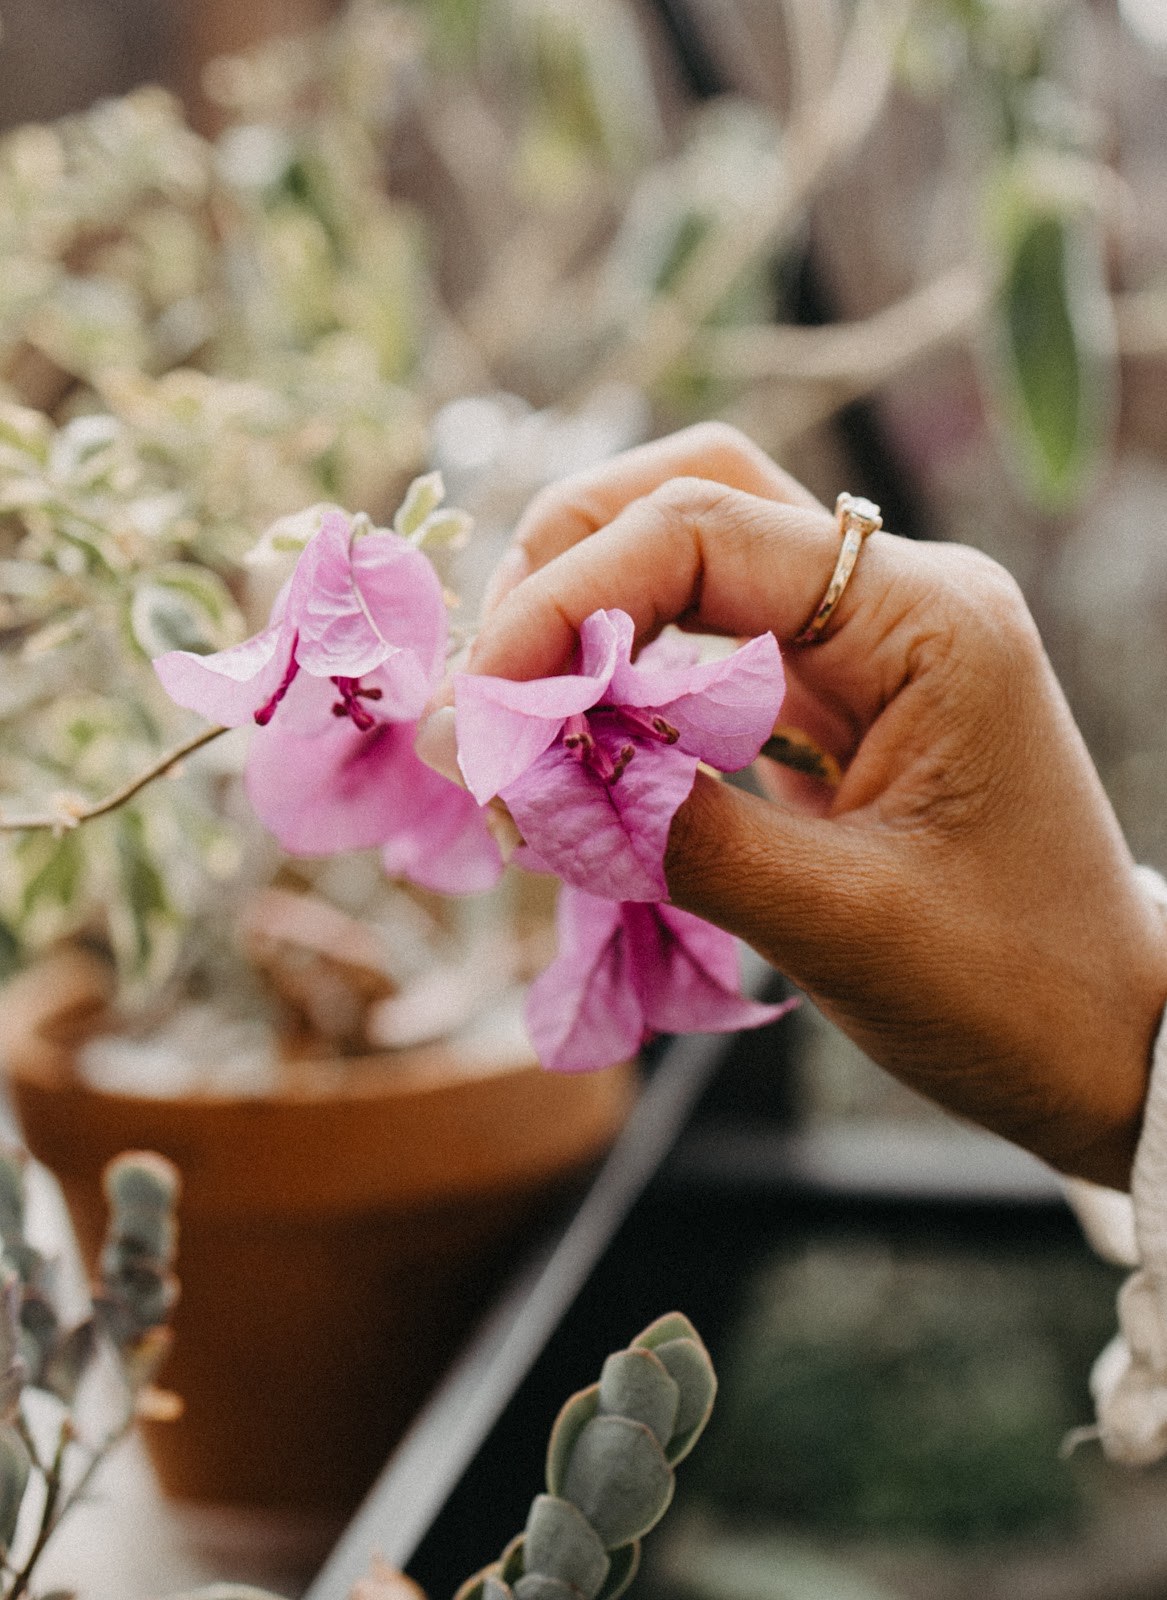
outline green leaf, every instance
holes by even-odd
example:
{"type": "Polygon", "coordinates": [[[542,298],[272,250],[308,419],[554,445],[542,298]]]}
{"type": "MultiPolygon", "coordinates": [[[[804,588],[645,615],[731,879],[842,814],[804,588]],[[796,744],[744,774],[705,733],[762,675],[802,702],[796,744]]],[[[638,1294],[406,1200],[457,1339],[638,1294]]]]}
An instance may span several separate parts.
{"type": "Polygon", "coordinates": [[[617,1352],[606,1359],[601,1372],[599,1408],[601,1413],[627,1417],[649,1426],[662,1448],[666,1447],[674,1431],[680,1402],[680,1388],[654,1353],[642,1348],[617,1352]]]}
{"type": "Polygon", "coordinates": [[[21,1504],[31,1471],[31,1463],[28,1451],[18,1433],[9,1425],[0,1426],[0,1552],[7,1553],[14,1537],[21,1504]]]}
{"type": "Polygon", "coordinates": [[[136,584],[130,602],[130,627],[135,642],[150,659],[174,648],[206,654],[223,647],[241,632],[241,619],[226,584],[213,571],[191,564],[175,563],[156,569],[136,584]]]}
{"type": "Polygon", "coordinates": [[[411,482],[393,521],[394,530],[401,536],[407,538],[414,536],[443,500],[445,491],[441,473],[436,471],[416,478],[411,482]]]}
{"type": "Polygon", "coordinates": [[[24,1242],[25,1186],[24,1182],[27,1157],[19,1147],[0,1145],[0,1240],[6,1251],[24,1242]]]}
{"type": "Polygon", "coordinates": [[[82,877],[84,862],[81,844],[76,832],[69,832],[51,843],[46,857],[39,868],[25,885],[21,903],[22,916],[27,916],[38,904],[48,901],[65,907],[71,904],[77,893],[82,877]]]}
{"type": "Polygon", "coordinates": [[[542,1573],[531,1573],[525,1575],[514,1584],[513,1591],[516,1600],[579,1600],[578,1593],[571,1585],[542,1573]]]}
{"type": "Polygon", "coordinates": [[[631,1343],[630,1348],[654,1349],[665,1342],[685,1338],[701,1344],[700,1338],[695,1327],[683,1313],[675,1311],[663,1315],[645,1328],[631,1343]]]}
{"type": "Polygon", "coordinates": [[[521,1533],[512,1538],[504,1549],[497,1564],[497,1573],[502,1582],[511,1586],[525,1571],[525,1535],[521,1533]]]}
{"type": "Polygon", "coordinates": [[[346,521],[353,521],[341,507],[331,502],[321,502],[281,518],[272,523],[246,557],[247,565],[259,565],[277,555],[301,551],[318,532],[327,516],[339,513],[346,521]]]}
{"type": "Polygon", "coordinates": [[[0,918],[0,984],[15,974],[21,963],[21,945],[14,930],[5,919],[0,918]]]}
{"type": "Polygon", "coordinates": [[[599,1383],[575,1393],[565,1402],[556,1419],[549,1440],[546,1463],[546,1481],[548,1493],[560,1497],[573,1448],[584,1427],[599,1411],[599,1383]]]}
{"type": "MultiPolygon", "coordinates": [[[[590,1599],[598,1593],[608,1573],[609,1560],[600,1538],[577,1507],[568,1500],[540,1494],[532,1503],[525,1530],[524,1577],[537,1574],[552,1578],[590,1599]]],[[[519,1600],[541,1600],[538,1596],[528,1593],[521,1578],[513,1585],[519,1600]]]]}
{"type": "MultiPolygon", "coordinates": [[[[169,1160],[153,1151],[126,1151],[115,1157],[104,1168],[102,1179],[103,1190],[113,1214],[112,1227],[119,1228],[123,1217],[142,1212],[151,1217],[169,1218],[177,1203],[181,1182],[178,1170],[169,1160]]],[[[161,1253],[161,1248],[156,1242],[153,1246],[156,1253],[161,1253]]]]}
{"type": "Polygon", "coordinates": [[[579,1508],[609,1550],[643,1536],[661,1517],[671,1501],[675,1485],[673,1472],[649,1427],[622,1417],[599,1415],[586,1424],[573,1445],[562,1494],[579,1508]]]}
{"type": "Polygon", "coordinates": [[[443,508],[429,514],[417,528],[412,537],[417,547],[426,549],[443,548],[454,550],[464,547],[473,529],[473,518],[466,512],[451,508],[443,508]]]}
{"type": "Polygon", "coordinates": [[[616,1600],[630,1585],[639,1567],[641,1548],[640,1541],[633,1541],[609,1552],[610,1565],[608,1574],[596,1600],[616,1600]]]}
{"type": "Polygon", "coordinates": [[[39,1385],[55,1394],[67,1405],[72,1405],[81,1380],[95,1353],[97,1334],[96,1323],[90,1316],[70,1330],[51,1353],[45,1365],[39,1385]]]}
{"type": "Polygon", "coordinates": [[[680,1391],[680,1401],[672,1433],[665,1447],[666,1458],[673,1467],[690,1452],[706,1425],[711,1414],[717,1390],[716,1374],[703,1344],[697,1339],[682,1338],[668,1341],[656,1347],[655,1354],[675,1381],[680,1391]]]}
{"type": "Polygon", "coordinates": [[[130,956],[136,967],[145,968],[149,962],[158,925],[172,917],[173,911],[166,889],[163,874],[148,850],[142,816],[137,810],[125,809],[118,814],[116,841],[117,858],[125,906],[129,919],[130,956]]]}
{"type": "Polygon", "coordinates": [[[1039,211],[1023,214],[1013,227],[997,307],[997,356],[990,369],[1009,439],[1033,497],[1044,506],[1057,510],[1072,502],[1086,486],[1110,437],[1116,391],[1114,354],[1102,261],[1091,219],[1039,211]]]}
{"type": "Polygon", "coordinates": [[[24,464],[43,465],[47,459],[53,432],[51,421],[39,411],[10,403],[2,403],[0,410],[0,463],[9,453],[18,460],[25,458],[24,464]]]}

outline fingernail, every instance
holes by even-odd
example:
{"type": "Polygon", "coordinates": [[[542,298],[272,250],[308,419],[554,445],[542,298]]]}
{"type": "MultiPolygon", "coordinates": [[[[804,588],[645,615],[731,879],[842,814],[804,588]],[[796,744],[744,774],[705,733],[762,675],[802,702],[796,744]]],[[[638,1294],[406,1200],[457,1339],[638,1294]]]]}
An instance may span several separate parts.
{"type": "Polygon", "coordinates": [[[433,712],[419,724],[415,740],[415,751],[420,760],[444,777],[465,788],[465,781],[458,766],[454,708],[442,707],[433,712]]]}
{"type": "Polygon", "coordinates": [[[485,589],[481,610],[483,619],[487,617],[517,585],[530,574],[530,563],[526,551],[518,545],[509,548],[496,567],[485,589]]]}

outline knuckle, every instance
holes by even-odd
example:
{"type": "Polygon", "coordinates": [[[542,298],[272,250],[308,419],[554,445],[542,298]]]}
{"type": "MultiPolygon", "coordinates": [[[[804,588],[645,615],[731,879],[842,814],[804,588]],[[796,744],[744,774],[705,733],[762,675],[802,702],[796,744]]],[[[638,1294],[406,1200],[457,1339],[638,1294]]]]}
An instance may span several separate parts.
{"type": "Polygon", "coordinates": [[[647,497],[648,503],[660,513],[682,515],[688,518],[705,514],[733,492],[720,484],[697,476],[678,476],[669,479],[654,489],[647,497]]]}
{"type": "Polygon", "coordinates": [[[725,460],[732,462],[753,461],[761,454],[758,446],[738,429],[723,421],[710,419],[692,425],[675,436],[676,440],[693,459],[709,460],[712,467],[725,460]]]}
{"type": "Polygon", "coordinates": [[[537,491],[526,506],[519,527],[519,537],[528,536],[568,515],[579,515],[570,486],[562,482],[547,485],[537,491]]]}
{"type": "Polygon", "coordinates": [[[1036,626],[1019,585],[1007,569],[982,552],[965,545],[945,548],[944,599],[957,628],[987,656],[1014,662],[1021,655],[1041,655],[1041,645],[1036,626]]]}

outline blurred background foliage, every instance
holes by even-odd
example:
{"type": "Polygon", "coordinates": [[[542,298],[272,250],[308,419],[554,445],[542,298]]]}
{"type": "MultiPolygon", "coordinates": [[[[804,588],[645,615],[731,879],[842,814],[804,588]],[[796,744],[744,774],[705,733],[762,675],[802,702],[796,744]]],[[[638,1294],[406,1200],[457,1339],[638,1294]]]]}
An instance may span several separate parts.
{"type": "MultiPolygon", "coordinates": [[[[188,108],[156,86],[10,130],[0,143],[0,614],[4,816],[55,808],[58,830],[8,834],[0,862],[1,957],[77,932],[110,944],[127,979],[150,986],[172,974],[242,892],[288,868],[247,822],[237,796],[238,740],[224,741],[108,818],[71,831],[63,794],[99,798],[192,730],[155,687],[148,657],[173,645],[210,650],[241,636],[264,615],[280,570],[245,558],[271,521],[326,499],[386,522],[411,475],[433,465],[478,521],[478,537],[446,574],[465,598],[457,623],[470,630],[481,581],[521,505],[542,482],[695,417],[722,416],[744,427],[830,500],[841,481],[882,501],[890,527],[981,543],[1026,585],[1137,850],[1167,865],[1167,822],[1158,803],[1167,735],[1150,717],[1167,653],[1148,644],[1167,571],[1147,515],[1161,485],[1166,213],[1155,155],[1167,46],[1150,35],[1155,9],[1072,0],[413,0],[304,0],[247,15],[221,3],[109,6],[99,50],[45,48],[77,9],[3,0],[0,69],[10,108],[61,110],[151,73],[186,92],[188,108]],[[215,55],[262,33],[281,35],[245,55],[215,55]]],[[[368,902],[373,862],[360,888],[349,874],[348,910],[368,902]]]]}

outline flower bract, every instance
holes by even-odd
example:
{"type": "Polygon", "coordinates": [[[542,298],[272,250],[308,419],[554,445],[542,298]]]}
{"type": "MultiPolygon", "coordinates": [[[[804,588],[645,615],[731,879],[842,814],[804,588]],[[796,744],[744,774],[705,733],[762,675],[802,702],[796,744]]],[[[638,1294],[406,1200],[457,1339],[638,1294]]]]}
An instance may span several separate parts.
{"type": "Polygon", "coordinates": [[[257,723],[244,778],[255,811],[288,851],[309,856],[380,845],[390,871],[444,892],[471,892],[491,886],[501,871],[501,857],[481,810],[468,794],[420,763],[412,748],[417,721],[444,668],[448,628],[442,587],[429,561],[408,540],[381,530],[356,537],[346,517],[331,511],[302,551],[293,574],[277,598],[268,627],[240,645],[206,656],[172,650],[154,662],[159,677],[173,700],[227,726],[257,723]]]}
{"type": "Polygon", "coordinates": [[[742,995],[737,944],[733,936],[672,905],[610,901],[567,886],[561,890],[558,915],[559,951],[553,963],[534,981],[527,997],[527,1028],[542,1065],[554,1071],[574,1072],[598,1069],[630,1058],[657,1033],[726,1032],[759,1026],[781,1017],[797,1000],[768,1005],[742,995]]]}
{"type": "Polygon", "coordinates": [[[575,887],[618,901],[655,901],[667,897],[663,860],[672,818],[689,793],[700,761],[727,772],[750,764],[772,731],[785,688],[778,646],[770,633],[754,639],[724,659],[698,664],[685,644],[669,638],[647,646],[633,663],[634,626],[626,612],[595,611],[582,625],[577,669],[569,674],[523,682],[463,673],[454,680],[459,762],[469,790],[480,804],[500,795],[524,838],[546,866],[575,887]]]}

